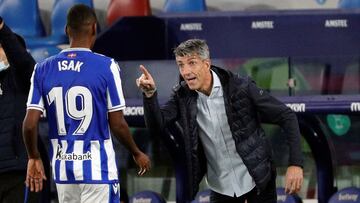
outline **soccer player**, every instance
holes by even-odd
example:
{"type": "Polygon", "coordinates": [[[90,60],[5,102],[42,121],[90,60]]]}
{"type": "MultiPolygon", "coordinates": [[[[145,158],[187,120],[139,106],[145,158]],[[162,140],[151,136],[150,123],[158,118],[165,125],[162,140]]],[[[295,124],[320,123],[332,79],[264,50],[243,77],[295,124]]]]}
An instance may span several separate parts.
{"type": "Polygon", "coordinates": [[[147,155],[140,151],[133,140],[123,114],[125,104],[118,65],[113,59],[94,53],[89,49],[93,46],[96,36],[96,16],[93,10],[87,6],[79,4],[71,8],[67,17],[66,31],[70,42],[70,48],[64,50],[55,56],[51,57],[36,65],[33,73],[27,105],[27,112],[23,125],[23,134],[29,158],[27,172],[26,185],[30,187],[31,191],[42,191],[42,182],[45,178],[43,164],[36,145],[37,141],[37,127],[40,116],[46,110],[49,126],[49,138],[51,146],[49,152],[51,160],[53,178],[56,184],[59,202],[80,202],[84,203],[103,202],[120,202],[119,192],[118,173],[115,161],[115,156],[111,138],[110,131],[114,133],[133,155],[135,161],[140,168],[139,175],[143,174],[150,169],[150,161],[147,155]]]}

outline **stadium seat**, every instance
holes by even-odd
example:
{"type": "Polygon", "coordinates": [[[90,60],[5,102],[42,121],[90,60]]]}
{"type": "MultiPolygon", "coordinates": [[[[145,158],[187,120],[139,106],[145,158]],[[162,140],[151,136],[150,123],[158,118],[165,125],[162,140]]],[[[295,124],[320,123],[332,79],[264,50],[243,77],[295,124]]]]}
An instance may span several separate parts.
{"type": "Polygon", "coordinates": [[[277,203],[302,203],[302,201],[300,197],[296,195],[290,195],[285,193],[285,188],[284,188],[281,187],[276,189],[277,195],[277,203]]]}
{"type": "Polygon", "coordinates": [[[84,4],[89,6],[93,9],[93,1],[91,0],[55,0],[52,11],[51,18],[51,35],[45,38],[35,39],[30,39],[27,43],[30,48],[46,46],[54,46],[60,44],[64,44],[68,43],[68,39],[65,33],[66,18],[68,11],[73,5],[78,4],[84,4]]]}
{"type": "Polygon", "coordinates": [[[130,197],[130,203],[144,202],[159,203],[166,203],[166,200],[159,194],[155,192],[151,191],[142,191],[140,192],[139,192],[130,197]]]}
{"type": "Polygon", "coordinates": [[[41,20],[40,15],[38,4],[38,0],[1,0],[0,9],[0,15],[4,19],[6,23],[15,33],[19,34],[25,38],[32,37],[40,37],[45,35],[45,30],[43,24],[41,20]]]}
{"type": "Polygon", "coordinates": [[[44,47],[41,47],[30,49],[30,53],[33,57],[37,63],[42,61],[48,57],[52,56],[59,53],[62,50],[54,46],[48,46],[44,47]]]}
{"type": "Polygon", "coordinates": [[[207,9],[205,0],[168,0],[165,2],[164,11],[165,12],[189,12],[206,11],[207,9]]]}
{"type": "Polygon", "coordinates": [[[191,202],[193,203],[210,203],[210,196],[211,190],[209,189],[208,189],[198,192],[195,198],[196,199],[191,202]]]}
{"type": "Polygon", "coordinates": [[[340,0],[338,3],[338,8],[347,9],[353,9],[360,8],[360,1],[358,0],[340,0]]]}
{"type": "Polygon", "coordinates": [[[350,203],[348,202],[356,203],[360,203],[360,188],[353,187],[349,187],[341,190],[332,195],[328,203],[350,203]]]}
{"type": "Polygon", "coordinates": [[[149,0],[111,0],[108,7],[107,16],[107,24],[110,25],[112,24],[121,17],[126,16],[147,16],[151,15],[151,11],[150,4],[149,0]]]}

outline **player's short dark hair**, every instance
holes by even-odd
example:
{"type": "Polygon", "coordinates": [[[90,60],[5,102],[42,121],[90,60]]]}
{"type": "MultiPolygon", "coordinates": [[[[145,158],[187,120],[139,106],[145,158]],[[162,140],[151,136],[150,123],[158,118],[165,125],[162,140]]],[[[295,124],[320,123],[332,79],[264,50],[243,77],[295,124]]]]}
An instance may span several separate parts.
{"type": "Polygon", "coordinates": [[[67,15],[67,27],[69,28],[74,32],[78,34],[84,33],[88,31],[89,26],[95,23],[97,23],[97,18],[94,10],[88,6],[83,4],[77,4],[72,7],[69,11],[67,15]]]}

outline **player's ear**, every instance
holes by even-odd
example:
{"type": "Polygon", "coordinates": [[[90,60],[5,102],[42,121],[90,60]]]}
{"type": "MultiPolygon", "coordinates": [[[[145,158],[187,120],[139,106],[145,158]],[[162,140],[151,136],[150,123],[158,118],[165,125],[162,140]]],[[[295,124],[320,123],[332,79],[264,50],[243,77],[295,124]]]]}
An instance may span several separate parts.
{"type": "Polygon", "coordinates": [[[69,29],[67,25],[65,26],[65,30],[66,36],[68,36],[69,38],[68,29],[69,29]]]}
{"type": "Polygon", "coordinates": [[[96,35],[97,29],[97,24],[95,23],[93,23],[92,28],[92,35],[96,35]]]}

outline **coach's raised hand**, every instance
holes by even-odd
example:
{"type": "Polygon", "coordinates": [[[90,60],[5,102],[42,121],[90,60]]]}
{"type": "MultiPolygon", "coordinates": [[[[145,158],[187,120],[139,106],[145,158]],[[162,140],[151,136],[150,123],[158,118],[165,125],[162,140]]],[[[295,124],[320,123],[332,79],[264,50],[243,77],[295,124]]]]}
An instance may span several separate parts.
{"type": "Polygon", "coordinates": [[[156,86],[154,81],[151,75],[146,68],[142,65],[140,65],[140,69],[142,73],[142,75],[138,78],[136,79],[136,83],[139,88],[140,89],[144,92],[145,96],[149,98],[150,97],[154,94],[156,90],[156,86]]]}

